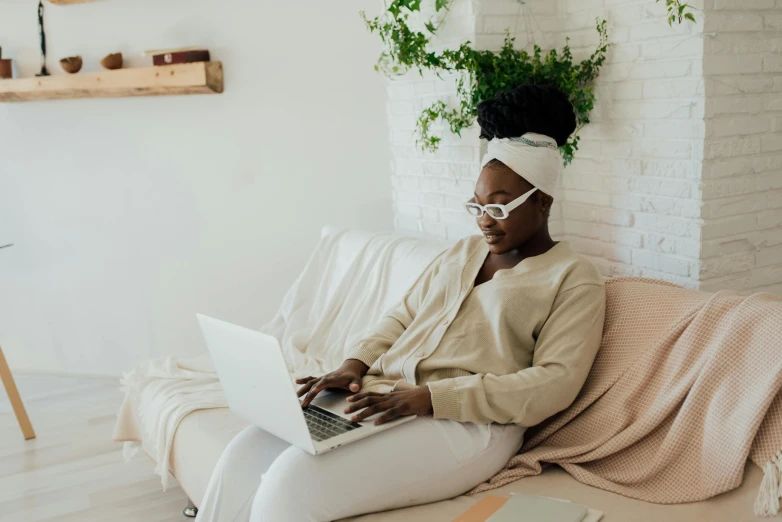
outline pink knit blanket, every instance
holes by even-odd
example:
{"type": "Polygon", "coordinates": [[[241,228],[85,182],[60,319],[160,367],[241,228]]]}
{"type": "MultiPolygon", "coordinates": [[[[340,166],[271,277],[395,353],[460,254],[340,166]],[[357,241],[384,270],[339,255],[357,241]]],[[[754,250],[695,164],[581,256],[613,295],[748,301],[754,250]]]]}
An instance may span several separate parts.
{"type": "Polygon", "coordinates": [[[683,503],[704,500],[740,486],[748,457],[765,471],[755,506],[756,516],[778,513],[782,482],[782,297],[763,292],[745,296],[725,290],[711,294],[645,278],[617,278],[606,282],[607,307],[603,341],[585,385],[572,405],[526,432],[523,446],[500,473],[466,493],[473,494],[493,489],[524,477],[540,474],[545,463],[557,464],[580,482],[640,500],[662,504],[683,503]]]}

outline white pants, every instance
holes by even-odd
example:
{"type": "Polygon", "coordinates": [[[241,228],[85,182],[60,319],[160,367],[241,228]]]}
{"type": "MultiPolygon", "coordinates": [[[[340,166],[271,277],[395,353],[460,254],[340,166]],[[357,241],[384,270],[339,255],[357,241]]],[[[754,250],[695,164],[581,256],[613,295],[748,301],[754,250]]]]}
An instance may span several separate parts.
{"type": "Polygon", "coordinates": [[[211,477],[195,522],[328,522],[367,513],[433,502],[458,496],[497,473],[521,447],[525,428],[517,425],[463,423],[447,419],[434,419],[430,413],[398,426],[320,455],[314,456],[253,425],[247,427],[232,440],[222,454],[211,477]]]}

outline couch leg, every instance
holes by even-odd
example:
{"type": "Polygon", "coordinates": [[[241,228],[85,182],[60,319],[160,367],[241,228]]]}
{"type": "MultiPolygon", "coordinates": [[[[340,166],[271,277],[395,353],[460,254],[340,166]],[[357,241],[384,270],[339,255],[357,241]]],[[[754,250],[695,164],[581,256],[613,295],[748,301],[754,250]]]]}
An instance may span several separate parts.
{"type": "Polygon", "coordinates": [[[188,503],[187,507],[183,510],[183,514],[187,517],[193,518],[197,516],[198,510],[194,505],[190,499],[188,499],[188,503]]]}

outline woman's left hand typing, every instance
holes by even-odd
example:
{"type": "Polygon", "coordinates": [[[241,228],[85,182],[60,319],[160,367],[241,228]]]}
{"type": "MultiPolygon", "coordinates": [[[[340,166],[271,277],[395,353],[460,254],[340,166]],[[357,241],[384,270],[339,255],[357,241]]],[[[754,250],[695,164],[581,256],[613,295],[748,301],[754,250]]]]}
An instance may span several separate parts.
{"type": "Polygon", "coordinates": [[[376,413],[385,412],[374,420],[374,424],[378,425],[404,415],[421,415],[433,413],[431,394],[428,387],[424,385],[412,390],[398,391],[388,393],[368,392],[360,392],[348,397],[347,400],[352,403],[344,412],[349,413],[365,408],[350,419],[357,422],[376,413]]]}

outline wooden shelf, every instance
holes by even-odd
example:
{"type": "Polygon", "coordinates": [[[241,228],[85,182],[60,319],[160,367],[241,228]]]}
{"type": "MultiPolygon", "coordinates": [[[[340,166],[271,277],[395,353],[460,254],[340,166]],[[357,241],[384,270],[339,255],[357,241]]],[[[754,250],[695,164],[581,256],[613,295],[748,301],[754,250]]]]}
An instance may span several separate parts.
{"type": "Polygon", "coordinates": [[[193,63],[139,68],[132,68],[92,73],[78,73],[71,75],[60,74],[52,76],[0,80],[0,102],[10,102],[86,98],[99,98],[223,93],[223,71],[221,62],[197,62],[193,63]]]}

